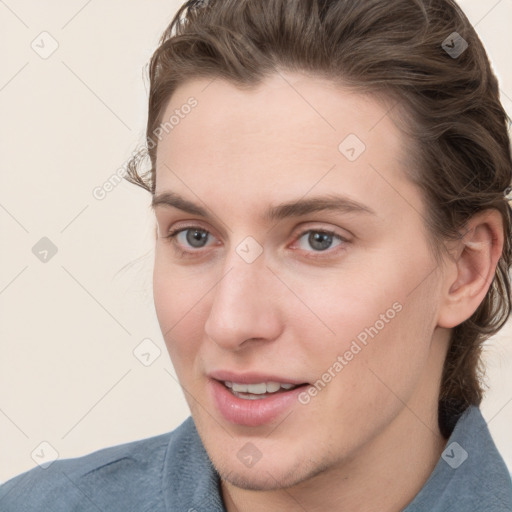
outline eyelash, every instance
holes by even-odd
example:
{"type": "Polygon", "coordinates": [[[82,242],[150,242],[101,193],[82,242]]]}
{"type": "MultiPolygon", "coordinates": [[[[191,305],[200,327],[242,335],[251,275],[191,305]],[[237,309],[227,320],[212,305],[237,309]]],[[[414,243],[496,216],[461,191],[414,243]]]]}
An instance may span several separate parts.
{"type": "MultiPolygon", "coordinates": [[[[179,257],[191,257],[191,258],[200,256],[201,249],[191,250],[192,251],[181,249],[177,242],[176,237],[182,232],[190,230],[195,230],[212,235],[209,231],[198,226],[190,226],[185,226],[177,228],[171,231],[165,236],[163,238],[169,241],[172,245],[174,250],[178,252],[179,257]]],[[[330,229],[306,229],[294,237],[296,241],[300,240],[306,233],[319,233],[331,236],[337,239],[342,243],[348,243],[348,240],[330,229]]],[[[328,253],[328,257],[333,257],[332,251],[336,254],[340,251],[338,250],[331,251],[329,248],[324,251],[307,251],[305,252],[320,254],[328,253]]],[[[315,259],[324,258],[321,256],[307,256],[308,258],[315,259]]]]}

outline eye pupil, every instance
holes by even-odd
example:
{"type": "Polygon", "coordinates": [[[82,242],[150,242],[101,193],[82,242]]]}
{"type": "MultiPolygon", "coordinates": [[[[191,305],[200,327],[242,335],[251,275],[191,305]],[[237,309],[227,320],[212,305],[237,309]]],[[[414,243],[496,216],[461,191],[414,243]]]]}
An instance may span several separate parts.
{"type": "Polygon", "coordinates": [[[326,233],[316,232],[312,232],[309,237],[309,242],[313,248],[321,251],[329,248],[332,243],[332,235],[326,233]]]}

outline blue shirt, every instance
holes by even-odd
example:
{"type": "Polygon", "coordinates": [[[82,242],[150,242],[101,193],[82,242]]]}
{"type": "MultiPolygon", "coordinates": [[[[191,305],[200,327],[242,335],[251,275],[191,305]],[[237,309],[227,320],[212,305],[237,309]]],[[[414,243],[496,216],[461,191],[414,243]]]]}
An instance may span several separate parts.
{"type": "MultiPolygon", "coordinates": [[[[0,486],[0,512],[76,512],[83,511],[108,512],[225,512],[220,490],[220,480],[203,446],[192,418],[190,417],[172,432],[141,440],[103,449],[82,457],[55,461],[45,469],[37,467],[19,475],[0,486]]],[[[477,407],[470,407],[460,418],[435,469],[422,489],[403,512],[512,512],[512,484],[509,473],[490,435],[486,423],[477,407]]]]}

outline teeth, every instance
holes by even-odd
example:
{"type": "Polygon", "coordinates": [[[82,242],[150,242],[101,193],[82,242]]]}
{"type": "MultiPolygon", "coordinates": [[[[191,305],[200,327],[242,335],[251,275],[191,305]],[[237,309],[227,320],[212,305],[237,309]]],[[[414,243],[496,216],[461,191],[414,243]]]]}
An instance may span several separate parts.
{"type": "Polygon", "coordinates": [[[241,393],[249,393],[255,395],[261,395],[267,393],[273,393],[277,392],[281,388],[289,390],[297,386],[293,384],[287,383],[269,382],[265,382],[253,384],[244,384],[227,381],[224,381],[225,386],[229,388],[234,392],[241,393]]]}
{"type": "Polygon", "coordinates": [[[275,392],[279,390],[281,386],[279,383],[275,382],[268,382],[264,385],[266,389],[267,394],[268,393],[272,393],[275,392]]]}

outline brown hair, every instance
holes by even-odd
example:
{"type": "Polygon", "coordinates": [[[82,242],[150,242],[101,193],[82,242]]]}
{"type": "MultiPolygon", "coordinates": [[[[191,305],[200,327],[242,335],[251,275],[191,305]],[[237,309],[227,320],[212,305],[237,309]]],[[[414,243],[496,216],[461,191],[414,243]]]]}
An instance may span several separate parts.
{"type": "Polygon", "coordinates": [[[491,208],[500,210],[504,223],[505,245],[493,281],[485,298],[471,318],[454,328],[450,347],[445,363],[440,393],[440,427],[444,435],[448,435],[458,415],[471,404],[478,405],[483,396],[481,354],[483,341],[503,327],[511,311],[511,293],[508,275],[512,255],[510,214],[503,192],[511,185],[512,162],[507,127],[508,118],[500,102],[498,84],[482,44],[467,18],[453,0],[198,0],[185,3],[166,30],[150,62],[149,114],[146,137],[151,168],[142,173],[142,153],[133,158],[128,166],[127,180],[155,194],[156,141],[154,137],[167,103],[177,87],[187,80],[201,77],[224,78],[241,87],[255,87],[267,76],[283,69],[306,72],[389,98],[407,112],[407,129],[415,144],[414,156],[419,172],[411,173],[411,179],[420,187],[429,206],[426,223],[439,248],[447,240],[459,237],[468,219],[477,212],[491,208]]]}

